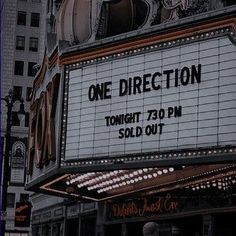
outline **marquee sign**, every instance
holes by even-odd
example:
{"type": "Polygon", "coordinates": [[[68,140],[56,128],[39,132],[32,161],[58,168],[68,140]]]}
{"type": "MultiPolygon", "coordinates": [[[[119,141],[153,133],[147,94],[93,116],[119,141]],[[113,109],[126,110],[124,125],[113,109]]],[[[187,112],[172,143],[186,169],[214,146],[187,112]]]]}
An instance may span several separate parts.
{"type": "Polygon", "coordinates": [[[109,220],[113,220],[129,218],[134,217],[147,217],[159,215],[163,214],[174,213],[180,211],[182,207],[182,203],[178,197],[174,197],[169,193],[165,194],[167,195],[159,196],[153,196],[152,199],[148,198],[137,199],[131,200],[124,202],[120,202],[107,204],[107,219],[109,220]]]}
{"type": "Polygon", "coordinates": [[[107,157],[130,154],[172,150],[180,150],[184,148],[197,148],[215,146],[236,145],[236,70],[235,66],[236,60],[236,48],[226,35],[218,38],[210,38],[204,41],[197,41],[184,45],[179,44],[162,50],[154,47],[147,51],[138,51],[131,55],[127,54],[122,57],[117,57],[75,68],[68,71],[68,92],[64,99],[68,100],[67,111],[63,116],[67,116],[66,131],[65,160],[71,160],[87,158],[107,157]]]}
{"type": "Polygon", "coordinates": [[[161,194],[157,195],[152,195],[152,197],[148,197],[128,199],[118,200],[110,202],[106,204],[106,218],[107,222],[124,221],[136,218],[137,219],[145,219],[153,217],[158,218],[165,217],[168,215],[175,215],[189,212],[195,210],[201,211],[202,210],[206,211],[207,209],[224,207],[226,208],[232,206],[232,202],[236,203],[234,194],[231,194],[226,198],[223,193],[218,190],[217,194],[213,193],[207,192],[201,194],[194,192],[186,194],[187,191],[178,189],[178,191],[174,191],[170,193],[161,194]]]}

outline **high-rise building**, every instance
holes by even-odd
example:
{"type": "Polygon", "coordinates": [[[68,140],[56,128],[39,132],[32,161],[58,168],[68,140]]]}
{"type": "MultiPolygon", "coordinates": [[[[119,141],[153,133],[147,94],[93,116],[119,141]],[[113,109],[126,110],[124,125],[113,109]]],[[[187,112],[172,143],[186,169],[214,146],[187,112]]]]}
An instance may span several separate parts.
{"type": "MultiPolygon", "coordinates": [[[[19,120],[17,113],[20,106],[20,102],[16,101],[12,109],[11,118],[11,129],[9,162],[10,164],[9,173],[7,173],[8,182],[7,195],[2,196],[6,199],[7,214],[5,218],[5,227],[6,231],[5,235],[10,236],[16,235],[23,236],[29,235],[30,229],[29,222],[25,222],[16,217],[21,208],[21,204],[28,203],[30,193],[24,189],[25,177],[25,167],[27,151],[29,118],[29,100],[32,89],[34,76],[37,72],[37,66],[42,60],[44,49],[45,21],[41,20],[46,18],[45,15],[46,1],[42,0],[5,0],[1,2],[2,6],[1,10],[2,22],[2,27],[1,31],[2,35],[1,56],[2,65],[1,78],[1,99],[9,95],[9,90],[11,90],[14,99],[23,99],[26,113],[24,120],[19,120]]],[[[6,146],[5,141],[7,113],[7,108],[6,104],[2,99],[1,104],[1,135],[4,147],[6,146]]]]}

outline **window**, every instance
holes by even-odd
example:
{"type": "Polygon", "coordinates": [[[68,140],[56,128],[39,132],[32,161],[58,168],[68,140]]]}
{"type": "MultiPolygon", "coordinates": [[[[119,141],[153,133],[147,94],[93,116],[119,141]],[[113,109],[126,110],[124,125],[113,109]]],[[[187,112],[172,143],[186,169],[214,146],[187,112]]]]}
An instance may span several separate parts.
{"type": "Polygon", "coordinates": [[[23,36],[16,36],[16,50],[24,50],[25,46],[25,37],[23,36]]]}
{"type": "Polygon", "coordinates": [[[13,94],[14,98],[19,99],[23,98],[22,97],[22,87],[20,86],[14,86],[13,89],[13,94]]]}
{"type": "Polygon", "coordinates": [[[14,208],[15,206],[15,193],[7,193],[7,207],[10,208],[14,208]]]}
{"type": "Polygon", "coordinates": [[[25,127],[29,127],[29,113],[27,111],[25,114],[25,127]]]}
{"type": "Polygon", "coordinates": [[[37,52],[38,50],[38,38],[30,37],[29,46],[29,51],[37,52]]]}
{"type": "Polygon", "coordinates": [[[20,126],[20,120],[19,120],[17,112],[13,111],[12,114],[12,126],[20,126]]]}
{"type": "Polygon", "coordinates": [[[29,194],[20,194],[20,202],[28,201],[29,199],[29,194]]]}
{"type": "Polygon", "coordinates": [[[26,12],[20,11],[18,11],[17,22],[18,25],[26,25],[26,12]]]}
{"type": "Polygon", "coordinates": [[[32,62],[28,62],[28,76],[35,76],[36,72],[36,69],[34,69],[34,66],[38,63],[32,62]]]}
{"type": "Polygon", "coordinates": [[[34,27],[39,27],[40,15],[39,13],[31,13],[31,26],[34,27]]]}
{"type": "Polygon", "coordinates": [[[15,61],[15,65],[14,74],[17,75],[21,75],[22,77],[24,70],[24,62],[22,61],[15,61]]]}
{"type": "Polygon", "coordinates": [[[31,87],[27,87],[26,96],[26,101],[30,101],[30,97],[32,90],[32,88],[31,87]]]}

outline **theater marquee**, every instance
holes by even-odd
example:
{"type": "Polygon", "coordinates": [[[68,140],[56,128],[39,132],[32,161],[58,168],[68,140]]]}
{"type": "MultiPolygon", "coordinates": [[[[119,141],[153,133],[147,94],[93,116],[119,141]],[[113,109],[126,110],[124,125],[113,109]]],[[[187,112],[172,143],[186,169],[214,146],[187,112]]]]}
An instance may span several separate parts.
{"type": "MultiPolygon", "coordinates": [[[[143,33],[133,32],[83,45],[76,45],[63,49],[59,47],[45,60],[34,84],[31,112],[27,185],[27,189],[60,196],[99,201],[140,193],[144,200],[148,194],[156,194],[181,188],[199,188],[198,179],[213,187],[223,175],[235,182],[236,124],[236,49],[235,18],[226,20],[219,17],[218,21],[203,21],[188,25],[180,24],[177,29],[169,25],[169,29],[157,28],[143,33]]],[[[154,204],[161,203],[155,214],[166,209],[167,203],[174,207],[168,214],[180,210],[180,202],[173,198],[161,201],[157,198],[154,204]]],[[[134,214],[144,209],[143,216],[153,214],[147,210],[153,202],[139,201],[135,203],[134,214]]],[[[111,213],[119,220],[125,213],[126,203],[113,206],[111,213]]]]}
{"type": "Polygon", "coordinates": [[[184,43],[180,41],[170,45],[166,44],[165,49],[161,49],[160,45],[153,45],[145,49],[136,50],[113,56],[94,61],[82,66],[74,66],[67,70],[66,91],[65,101],[69,101],[64,114],[68,118],[64,125],[66,145],[65,144],[64,160],[73,160],[86,158],[111,157],[128,154],[197,148],[231,145],[236,143],[236,123],[235,119],[236,111],[236,70],[235,66],[236,58],[236,48],[227,36],[215,37],[209,37],[203,41],[199,35],[198,40],[189,38],[184,43]]]}

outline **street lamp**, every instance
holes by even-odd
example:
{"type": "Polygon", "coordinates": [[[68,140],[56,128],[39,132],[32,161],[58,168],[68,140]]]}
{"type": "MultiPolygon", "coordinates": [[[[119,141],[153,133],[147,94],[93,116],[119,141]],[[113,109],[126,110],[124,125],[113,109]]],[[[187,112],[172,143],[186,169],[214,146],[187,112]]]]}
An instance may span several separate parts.
{"type": "MultiPolygon", "coordinates": [[[[0,99],[6,102],[7,112],[7,122],[5,136],[5,151],[2,160],[1,160],[3,164],[3,171],[2,175],[0,175],[1,178],[2,176],[2,193],[1,198],[2,196],[2,201],[1,212],[2,214],[6,212],[8,182],[10,178],[9,155],[10,156],[11,137],[12,119],[12,110],[16,102],[20,102],[20,108],[18,112],[18,117],[21,121],[25,114],[24,105],[24,101],[22,98],[18,98],[14,96],[12,90],[9,90],[8,95],[0,99]]],[[[5,220],[1,221],[1,235],[4,235],[5,231],[5,220]]]]}

